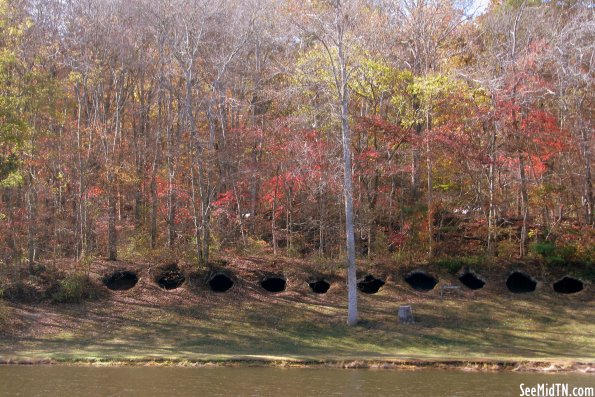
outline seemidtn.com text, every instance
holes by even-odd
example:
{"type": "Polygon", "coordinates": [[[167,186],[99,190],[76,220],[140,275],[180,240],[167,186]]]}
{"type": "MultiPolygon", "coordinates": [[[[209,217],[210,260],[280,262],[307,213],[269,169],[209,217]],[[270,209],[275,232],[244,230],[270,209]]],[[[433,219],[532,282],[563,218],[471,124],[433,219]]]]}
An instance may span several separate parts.
{"type": "Polygon", "coordinates": [[[547,384],[549,383],[537,384],[532,386],[528,386],[523,383],[519,384],[520,390],[520,396],[523,397],[595,397],[595,387],[578,387],[563,383],[559,383],[547,384]]]}

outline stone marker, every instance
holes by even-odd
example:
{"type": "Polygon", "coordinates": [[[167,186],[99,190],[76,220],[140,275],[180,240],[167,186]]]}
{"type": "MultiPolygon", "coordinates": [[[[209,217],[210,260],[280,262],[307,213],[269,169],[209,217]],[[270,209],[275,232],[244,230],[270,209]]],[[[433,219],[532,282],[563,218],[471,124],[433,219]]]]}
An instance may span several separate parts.
{"type": "Polygon", "coordinates": [[[398,310],[398,317],[400,322],[403,323],[414,323],[413,315],[412,314],[412,310],[411,306],[407,305],[409,306],[400,306],[398,310]]]}

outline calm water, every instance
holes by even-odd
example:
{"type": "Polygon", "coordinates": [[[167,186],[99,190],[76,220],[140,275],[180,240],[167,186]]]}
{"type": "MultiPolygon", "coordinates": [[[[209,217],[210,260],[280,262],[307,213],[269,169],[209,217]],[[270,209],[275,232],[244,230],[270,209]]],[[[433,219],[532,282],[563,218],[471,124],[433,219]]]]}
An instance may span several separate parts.
{"type": "Polygon", "coordinates": [[[182,368],[103,368],[45,366],[0,366],[0,396],[273,396],[277,397],[306,396],[369,396],[438,397],[442,396],[457,397],[471,396],[490,397],[520,396],[520,383],[531,386],[541,383],[567,383],[572,387],[595,386],[595,375],[563,374],[471,373],[426,370],[413,372],[384,370],[287,369],[255,368],[212,368],[206,369],[182,368]]]}

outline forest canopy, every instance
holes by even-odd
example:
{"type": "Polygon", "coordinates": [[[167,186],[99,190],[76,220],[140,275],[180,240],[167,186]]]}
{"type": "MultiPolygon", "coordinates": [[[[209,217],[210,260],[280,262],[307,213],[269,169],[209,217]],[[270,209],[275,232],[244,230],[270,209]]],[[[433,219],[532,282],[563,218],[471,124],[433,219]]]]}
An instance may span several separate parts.
{"type": "Polygon", "coordinates": [[[347,196],[352,200],[354,250],[357,258],[389,258],[412,261],[457,255],[484,255],[514,258],[535,254],[570,260],[592,259],[594,221],[592,180],[595,14],[591,1],[492,1],[481,15],[472,2],[428,0],[226,0],[0,0],[0,262],[18,265],[45,259],[103,256],[113,260],[138,255],[171,255],[202,263],[223,250],[268,250],[303,257],[344,258],[347,196]]]}

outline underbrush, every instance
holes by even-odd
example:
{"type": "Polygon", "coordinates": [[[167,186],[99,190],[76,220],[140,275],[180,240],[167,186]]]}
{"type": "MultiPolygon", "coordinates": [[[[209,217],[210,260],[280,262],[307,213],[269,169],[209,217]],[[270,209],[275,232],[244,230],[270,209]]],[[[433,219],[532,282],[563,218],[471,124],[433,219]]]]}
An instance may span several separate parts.
{"type": "Polygon", "coordinates": [[[93,300],[99,298],[100,294],[99,290],[86,274],[77,273],[68,275],[59,281],[57,289],[51,296],[51,298],[54,302],[61,303],[80,303],[87,300],[93,300]]]}
{"type": "Polygon", "coordinates": [[[480,267],[486,263],[488,259],[474,256],[469,256],[467,257],[450,257],[435,259],[431,264],[436,266],[439,268],[444,269],[450,274],[454,275],[458,273],[462,268],[467,267],[473,267],[475,268],[480,267]]]}
{"type": "Polygon", "coordinates": [[[60,272],[42,265],[36,265],[30,269],[18,268],[14,268],[2,275],[1,286],[3,298],[10,301],[16,301],[24,303],[30,303],[39,302],[46,298],[49,291],[54,291],[58,286],[58,281],[61,277],[60,272]]]}
{"type": "Polygon", "coordinates": [[[595,264],[594,262],[595,248],[578,245],[560,243],[556,243],[549,241],[539,241],[531,244],[529,248],[532,256],[543,262],[549,271],[557,271],[562,270],[570,272],[583,279],[592,281],[595,280],[595,264]]]}

